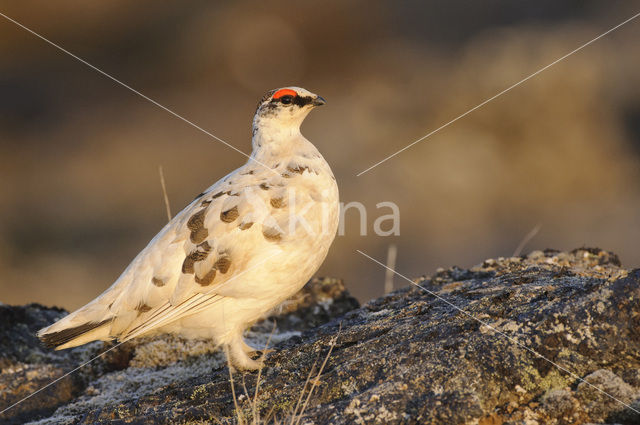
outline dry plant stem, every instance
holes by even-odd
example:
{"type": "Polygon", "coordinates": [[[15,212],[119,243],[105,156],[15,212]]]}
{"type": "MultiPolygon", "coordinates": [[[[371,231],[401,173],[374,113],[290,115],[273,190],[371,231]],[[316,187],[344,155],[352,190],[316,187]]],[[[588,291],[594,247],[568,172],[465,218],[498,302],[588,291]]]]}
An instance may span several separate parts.
{"type": "Polygon", "coordinates": [[[234,405],[238,419],[238,425],[245,425],[245,419],[243,414],[239,408],[235,391],[234,381],[232,371],[232,366],[230,360],[230,355],[229,351],[227,347],[225,347],[225,353],[227,361],[228,367],[233,400],[234,401],[234,405]]]}
{"type": "Polygon", "coordinates": [[[259,412],[257,417],[256,415],[256,410],[254,406],[254,403],[252,403],[246,385],[245,375],[243,372],[242,378],[242,382],[244,393],[247,399],[250,402],[253,414],[251,422],[252,425],[259,425],[260,423],[259,412]]]}
{"type": "Polygon", "coordinates": [[[310,381],[317,364],[319,356],[319,354],[318,354],[310,370],[301,392],[298,400],[292,414],[292,418],[290,423],[291,425],[295,424],[295,421],[297,413],[305,393],[307,386],[310,381]]]}
{"type": "Polygon", "coordinates": [[[243,372],[242,377],[242,384],[245,397],[249,400],[250,400],[248,392],[246,385],[245,375],[243,372]]]}
{"type": "Polygon", "coordinates": [[[537,234],[540,230],[542,226],[541,224],[537,224],[522,240],[517,247],[514,252],[512,256],[515,257],[519,256],[524,248],[537,234]]]}
{"type": "MultiPolygon", "coordinates": [[[[262,371],[264,367],[264,362],[261,362],[259,367],[254,396],[252,404],[252,408],[254,421],[256,421],[257,415],[259,414],[257,411],[257,400],[258,396],[261,377],[262,371]]],[[[265,354],[268,349],[271,340],[276,328],[276,323],[274,319],[272,330],[269,336],[265,345],[265,354]]],[[[248,395],[248,399],[250,399],[248,395]]]]}
{"type": "MultiPolygon", "coordinates": [[[[273,413],[275,409],[275,405],[273,406],[272,406],[265,418],[265,423],[268,423],[273,415],[273,413]]],[[[274,416],[274,423],[278,423],[277,416],[274,416]]]]}
{"type": "MultiPolygon", "coordinates": [[[[294,415],[292,425],[299,425],[303,414],[313,393],[313,392],[319,381],[319,379],[331,355],[333,349],[337,343],[341,331],[342,323],[340,323],[339,329],[335,339],[331,341],[329,350],[320,368],[316,377],[313,381],[311,388],[303,405],[297,420],[296,420],[294,415]]],[[[305,385],[306,388],[306,382],[305,385]]]]}
{"type": "MultiPolygon", "coordinates": [[[[397,256],[397,246],[394,244],[390,244],[388,248],[387,257],[387,266],[391,269],[395,269],[396,262],[397,256]]],[[[392,292],[394,288],[393,280],[394,274],[389,269],[385,270],[384,294],[388,294],[392,292]]]]}
{"type": "Polygon", "coordinates": [[[159,165],[158,170],[159,168],[160,181],[163,194],[164,201],[166,209],[167,217],[169,222],[171,221],[172,217],[170,206],[170,204],[167,192],[165,179],[164,176],[163,169],[162,165],[159,165]]]}

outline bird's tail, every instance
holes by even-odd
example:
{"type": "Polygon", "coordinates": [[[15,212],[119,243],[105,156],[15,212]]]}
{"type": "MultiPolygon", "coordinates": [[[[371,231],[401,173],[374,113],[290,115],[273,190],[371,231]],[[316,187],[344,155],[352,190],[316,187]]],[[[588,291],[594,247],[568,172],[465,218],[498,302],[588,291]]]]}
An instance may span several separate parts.
{"type": "Polygon", "coordinates": [[[113,317],[104,318],[104,314],[91,314],[91,310],[85,307],[72,313],[49,326],[38,331],[37,336],[46,346],[57,350],[69,348],[85,344],[92,341],[99,340],[109,340],[113,339],[110,335],[111,324],[113,317]]]}

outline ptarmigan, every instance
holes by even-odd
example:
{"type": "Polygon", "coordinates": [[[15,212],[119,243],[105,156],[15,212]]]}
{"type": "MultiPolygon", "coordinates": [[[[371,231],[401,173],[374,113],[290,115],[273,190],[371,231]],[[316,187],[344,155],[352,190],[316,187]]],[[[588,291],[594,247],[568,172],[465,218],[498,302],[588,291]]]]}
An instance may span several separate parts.
{"type": "Polygon", "coordinates": [[[335,236],[338,223],[338,188],[331,169],[321,154],[300,132],[300,125],[312,108],[325,103],[323,98],[298,87],[287,87],[268,92],[259,102],[253,121],[253,151],[248,162],[210,187],[170,221],[136,257],[112,286],[90,303],[40,331],[38,335],[46,345],[60,349],[81,345],[94,340],[111,340],[126,341],[132,338],[165,332],[178,334],[188,338],[210,338],[217,344],[227,348],[234,366],[245,369],[256,369],[260,364],[249,356],[255,349],[244,342],[243,333],[249,325],[299,290],[322,263],[335,236]]]}

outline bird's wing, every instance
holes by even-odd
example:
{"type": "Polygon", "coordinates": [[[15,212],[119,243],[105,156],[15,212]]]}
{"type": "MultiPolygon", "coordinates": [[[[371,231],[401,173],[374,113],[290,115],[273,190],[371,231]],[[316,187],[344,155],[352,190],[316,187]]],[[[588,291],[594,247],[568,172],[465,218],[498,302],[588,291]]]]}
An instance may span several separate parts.
{"type": "MultiPolygon", "coordinates": [[[[289,236],[286,232],[289,218],[288,203],[290,193],[287,174],[276,174],[271,170],[247,164],[211,187],[180,213],[157,237],[157,246],[151,245],[140,254],[143,258],[134,260],[135,269],[129,283],[131,290],[111,307],[117,311],[111,332],[121,340],[130,339],[189,315],[199,312],[226,297],[256,296],[247,292],[242,276],[279,254],[289,236]]],[[[311,201],[311,192],[302,191],[296,196],[303,196],[300,205],[311,201]]]]}

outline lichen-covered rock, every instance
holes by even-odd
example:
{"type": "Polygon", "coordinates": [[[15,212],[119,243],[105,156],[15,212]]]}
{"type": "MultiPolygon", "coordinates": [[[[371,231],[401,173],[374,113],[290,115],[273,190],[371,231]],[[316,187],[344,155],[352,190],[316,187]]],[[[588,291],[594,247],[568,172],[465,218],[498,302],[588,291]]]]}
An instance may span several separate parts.
{"type": "MultiPolygon", "coordinates": [[[[411,286],[358,307],[339,280],[314,280],[276,316],[257,324],[247,335],[257,347],[265,346],[269,336],[275,349],[260,372],[234,373],[231,381],[224,357],[204,341],[186,341],[173,337],[146,339],[120,346],[76,374],[73,386],[59,387],[48,397],[33,396],[26,408],[17,407],[4,414],[0,419],[46,423],[235,423],[239,415],[249,420],[255,416],[284,419],[304,410],[305,423],[415,423],[501,425],[608,423],[640,424],[640,270],[624,270],[615,255],[596,249],[580,249],[567,253],[548,250],[534,252],[525,257],[492,259],[465,271],[455,267],[416,281],[423,289],[411,286]],[[316,375],[323,360],[328,359],[320,376],[316,375]]],[[[73,363],[103,348],[99,345],[52,355],[30,342],[32,329],[5,325],[0,332],[22,332],[25,346],[8,349],[0,380],[15,382],[8,392],[20,385],[39,385],[58,369],[70,370],[73,363]]],[[[41,315],[54,313],[38,306],[41,315]]]]}
{"type": "Polygon", "coordinates": [[[40,392],[37,397],[27,399],[0,416],[0,422],[21,423],[30,418],[49,415],[59,406],[73,399],[83,388],[82,377],[77,375],[61,378],[64,374],[82,362],[88,348],[84,348],[73,351],[60,352],[52,351],[43,347],[35,336],[36,331],[65,315],[66,311],[55,308],[49,309],[37,304],[32,304],[22,307],[14,307],[0,304],[0,411],[10,406],[55,380],[60,379],[58,383],[40,392]]]}

